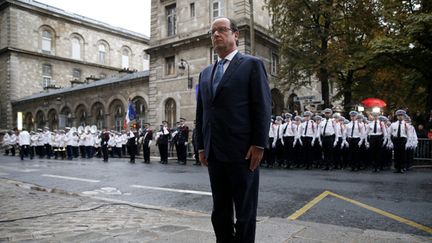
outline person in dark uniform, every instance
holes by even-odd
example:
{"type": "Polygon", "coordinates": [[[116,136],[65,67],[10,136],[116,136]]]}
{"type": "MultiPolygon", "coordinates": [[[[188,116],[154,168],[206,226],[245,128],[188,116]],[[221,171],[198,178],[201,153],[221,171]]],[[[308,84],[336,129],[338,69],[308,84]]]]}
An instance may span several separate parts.
{"type": "Polygon", "coordinates": [[[152,143],[153,137],[153,133],[151,129],[150,130],[150,125],[149,123],[145,123],[144,126],[144,128],[141,134],[142,141],[143,147],[143,152],[144,162],[142,163],[146,163],[149,164],[150,162],[150,147],[152,143]]]}
{"type": "Polygon", "coordinates": [[[177,129],[176,150],[177,148],[178,163],[181,165],[186,165],[187,159],[187,148],[189,133],[189,129],[185,124],[186,119],[184,118],[180,118],[180,122],[177,129]]]}
{"type": "Polygon", "coordinates": [[[395,114],[397,117],[397,121],[392,123],[390,127],[390,133],[394,151],[394,163],[395,173],[404,173],[403,168],[405,164],[406,154],[406,146],[408,135],[408,126],[404,119],[405,119],[406,112],[403,110],[397,110],[395,114]]]}
{"type": "Polygon", "coordinates": [[[158,147],[161,159],[160,163],[163,164],[167,164],[168,162],[168,145],[170,133],[167,126],[168,122],[166,121],[161,122],[163,123],[160,127],[159,131],[156,134],[156,143],[158,147]]]}
{"type": "Polygon", "coordinates": [[[194,155],[195,161],[194,165],[201,165],[201,162],[199,160],[198,148],[197,144],[196,131],[196,120],[194,120],[194,123],[195,127],[193,128],[192,135],[192,143],[194,151],[194,155]]]}
{"type": "Polygon", "coordinates": [[[130,163],[135,163],[135,157],[137,148],[136,147],[136,138],[135,131],[131,130],[130,129],[128,133],[127,131],[127,150],[130,156],[130,163]]]}
{"type": "Polygon", "coordinates": [[[261,162],[268,139],[269,125],[268,119],[271,115],[271,95],[264,64],[259,58],[239,53],[237,49],[239,34],[238,26],[231,20],[227,18],[218,18],[213,21],[211,28],[211,38],[214,50],[218,55],[217,63],[208,66],[200,73],[196,115],[197,127],[197,136],[200,161],[208,167],[213,200],[212,222],[217,242],[242,242],[253,243],[255,239],[259,184],[259,163],[261,162]]]}
{"type": "Polygon", "coordinates": [[[108,142],[110,138],[110,135],[106,128],[107,127],[104,127],[100,136],[101,136],[101,150],[104,162],[108,162],[108,142]]]}

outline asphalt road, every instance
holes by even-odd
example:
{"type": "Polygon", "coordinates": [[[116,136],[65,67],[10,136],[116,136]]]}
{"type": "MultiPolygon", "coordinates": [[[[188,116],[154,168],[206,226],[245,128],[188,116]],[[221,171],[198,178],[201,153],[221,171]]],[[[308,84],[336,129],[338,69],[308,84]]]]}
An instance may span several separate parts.
{"type": "MultiPolygon", "coordinates": [[[[276,217],[287,218],[323,192],[328,191],[353,200],[349,202],[333,196],[328,196],[319,201],[316,205],[299,216],[299,220],[354,227],[364,229],[373,229],[431,236],[426,231],[398,221],[364,207],[360,207],[352,202],[360,202],[364,204],[412,221],[428,228],[432,228],[432,169],[418,169],[405,174],[397,174],[387,171],[378,174],[367,171],[354,172],[346,171],[327,171],[315,170],[307,171],[299,169],[290,170],[261,168],[259,204],[258,215],[262,217],[276,217]]],[[[185,166],[178,165],[171,161],[168,165],[162,165],[156,162],[149,164],[129,164],[127,159],[110,159],[109,163],[104,163],[99,159],[76,159],[72,161],[39,159],[20,161],[18,157],[0,155],[0,177],[31,183],[50,188],[56,188],[72,192],[82,193],[91,196],[102,197],[149,205],[210,213],[212,206],[208,174],[206,168],[189,165],[185,166]]]]}

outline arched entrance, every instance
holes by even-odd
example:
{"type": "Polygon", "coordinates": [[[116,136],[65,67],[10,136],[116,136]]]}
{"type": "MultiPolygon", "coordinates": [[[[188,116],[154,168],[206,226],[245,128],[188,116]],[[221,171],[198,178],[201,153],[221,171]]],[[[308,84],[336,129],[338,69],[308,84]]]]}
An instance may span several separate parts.
{"type": "Polygon", "coordinates": [[[144,98],[140,96],[137,96],[132,99],[132,100],[136,113],[136,120],[139,127],[143,127],[145,122],[146,122],[146,117],[147,105],[144,98]]]}
{"type": "Polygon", "coordinates": [[[170,127],[174,127],[174,126],[176,123],[176,103],[174,99],[172,98],[168,98],[165,103],[165,119],[168,123],[169,128],[170,127]]]}
{"type": "Polygon", "coordinates": [[[37,128],[41,128],[45,127],[45,123],[46,123],[45,119],[45,115],[44,115],[43,111],[39,110],[36,114],[36,116],[35,123],[37,128]]]}
{"type": "Polygon", "coordinates": [[[34,121],[33,116],[31,112],[27,112],[25,116],[24,123],[25,128],[26,126],[27,131],[32,131],[34,128],[34,121]]]}
{"type": "Polygon", "coordinates": [[[61,110],[59,118],[59,127],[72,127],[73,125],[73,119],[71,110],[69,107],[65,107],[61,110]]]}
{"type": "Polygon", "coordinates": [[[77,126],[84,126],[88,125],[88,120],[87,122],[88,114],[86,107],[82,104],[78,105],[75,112],[75,117],[77,122],[77,126]]]}
{"type": "Polygon", "coordinates": [[[276,88],[274,88],[271,90],[272,100],[272,114],[275,115],[281,115],[284,109],[284,97],[280,90],[276,88]]]}
{"type": "Polygon", "coordinates": [[[114,124],[113,129],[117,131],[121,131],[123,128],[124,121],[125,117],[125,105],[118,99],[116,99],[112,101],[109,107],[109,110],[114,123],[111,124],[114,124]]]}
{"type": "Polygon", "coordinates": [[[59,121],[57,111],[55,109],[51,109],[48,113],[48,127],[52,130],[57,130],[59,126],[59,121]]]}
{"type": "Polygon", "coordinates": [[[105,115],[103,103],[97,102],[95,103],[94,103],[91,110],[92,118],[92,124],[96,125],[99,130],[106,126],[105,115]]]}
{"type": "Polygon", "coordinates": [[[294,93],[290,95],[288,99],[288,108],[290,112],[298,114],[301,114],[302,110],[301,109],[301,105],[299,101],[297,99],[298,96],[294,93]]]}

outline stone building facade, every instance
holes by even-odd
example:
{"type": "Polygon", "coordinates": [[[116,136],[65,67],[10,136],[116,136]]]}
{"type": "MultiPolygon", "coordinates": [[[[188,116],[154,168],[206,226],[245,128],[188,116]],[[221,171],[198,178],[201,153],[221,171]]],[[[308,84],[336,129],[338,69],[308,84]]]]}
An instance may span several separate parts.
{"type": "Polygon", "coordinates": [[[0,5],[0,125],[0,130],[16,126],[16,113],[12,108],[12,102],[41,92],[50,96],[50,92],[56,89],[94,80],[108,78],[118,74],[123,69],[141,71],[149,69],[149,56],[145,51],[148,47],[149,37],[125,29],[117,28],[95,20],[71,13],[31,0],[1,0],[0,5]]]}

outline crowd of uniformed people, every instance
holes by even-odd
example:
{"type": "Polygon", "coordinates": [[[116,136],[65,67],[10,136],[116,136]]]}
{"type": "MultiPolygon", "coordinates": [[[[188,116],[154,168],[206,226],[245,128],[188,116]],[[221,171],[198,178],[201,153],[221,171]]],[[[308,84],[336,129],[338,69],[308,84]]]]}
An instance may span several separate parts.
{"type": "MultiPolygon", "coordinates": [[[[397,120],[393,122],[385,116],[373,112],[365,116],[355,111],[349,112],[349,120],[328,108],[323,110],[321,114],[314,114],[309,111],[305,111],[302,116],[285,113],[280,116],[272,116],[269,133],[269,142],[261,166],[289,168],[303,168],[307,169],[320,168],[325,170],[338,169],[349,169],[354,171],[371,168],[376,172],[393,167],[397,173],[404,173],[412,166],[414,151],[418,142],[415,129],[411,124],[411,119],[403,109],[395,112],[397,120]]],[[[129,157],[131,163],[135,163],[136,154],[142,149],[144,159],[142,163],[150,163],[151,146],[153,141],[159,151],[160,163],[167,164],[170,149],[177,152],[177,163],[186,165],[189,136],[189,128],[185,124],[185,119],[181,118],[174,128],[168,128],[168,122],[163,121],[159,128],[153,130],[147,122],[138,130],[132,127],[120,132],[104,129],[100,130],[95,126],[67,127],[63,130],[50,131],[48,127],[34,131],[10,131],[4,135],[2,144],[6,155],[15,155],[17,148],[22,159],[28,156],[31,160],[36,156],[40,158],[68,159],[100,157],[107,163],[109,157],[129,157]]],[[[200,165],[197,153],[194,128],[192,135],[192,144],[194,148],[195,165],[200,165]]]]}
{"type": "Polygon", "coordinates": [[[269,145],[266,151],[264,160],[262,164],[268,167],[280,166],[285,168],[296,167],[301,167],[306,169],[319,168],[326,170],[335,169],[349,169],[355,171],[372,168],[375,173],[393,166],[396,173],[403,173],[412,167],[414,151],[418,143],[417,135],[415,129],[411,124],[411,119],[404,110],[397,110],[395,113],[397,120],[393,122],[386,117],[376,112],[372,112],[366,116],[355,111],[351,111],[348,119],[328,108],[318,115],[308,111],[304,112],[303,116],[294,116],[290,113],[286,113],[280,116],[272,117],[269,134],[269,145]]]}

